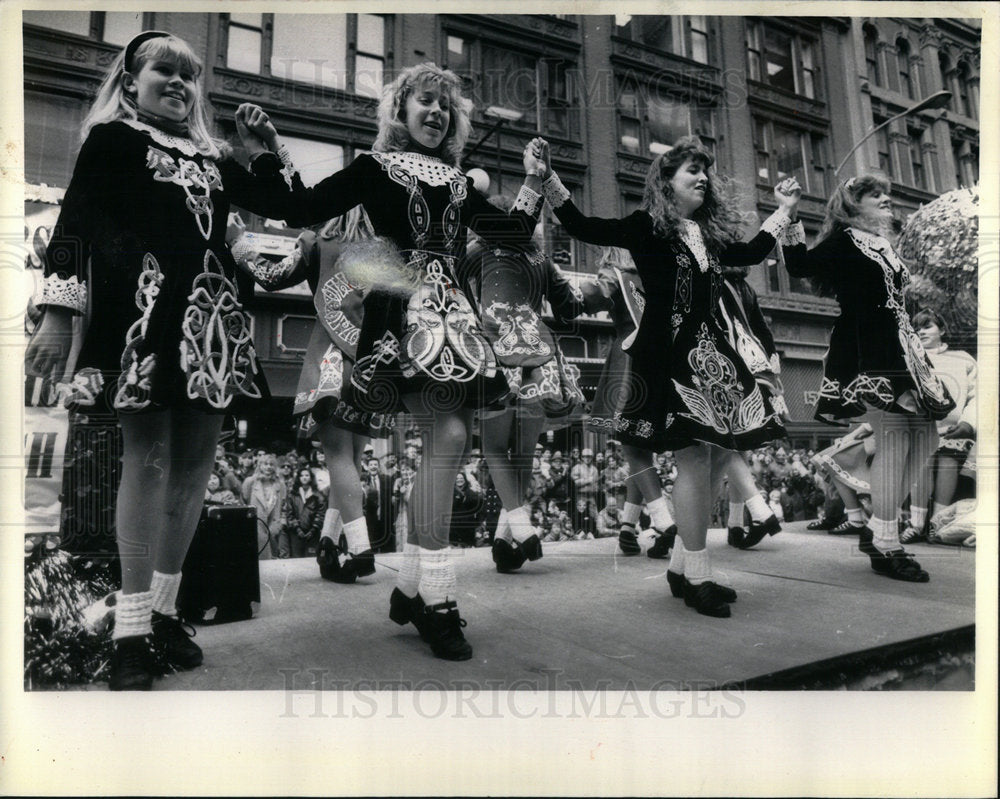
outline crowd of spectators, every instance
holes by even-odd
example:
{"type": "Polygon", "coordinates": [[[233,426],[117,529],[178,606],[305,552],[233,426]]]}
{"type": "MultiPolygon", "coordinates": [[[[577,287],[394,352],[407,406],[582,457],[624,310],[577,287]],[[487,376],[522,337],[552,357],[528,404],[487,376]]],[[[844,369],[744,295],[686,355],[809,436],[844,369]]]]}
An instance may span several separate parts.
{"type": "MultiPolygon", "coordinates": [[[[235,452],[220,444],[205,500],[206,504],[243,504],[256,509],[261,559],[315,556],[328,499],[329,477],[321,449],[314,448],[306,455],[294,450],[278,454],[264,447],[235,452]]],[[[538,444],[535,450],[532,481],[526,500],[530,504],[532,519],[545,542],[618,536],[630,469],[618,442],[610,439],[603,449],[571,448],[566,453],[538,444]]],[[[401,551],[409,522],[407,511],[416,471],[422,459],[422,443],[414,431],[405,436],[401,451],[378,456],[369,444],[360,462],[364,514],[375,552],[401,551]]],[[[747,456],[759,489],[779,519],[789,521],[815,519],[831,512],[821,476],[812,460],[812,450],[794,449],[785,441],[754,450],[747,456]]],[[[450,540],[456,546],[490,546],[501,506],[480,450],[475,448],[455,479],[450,540]]],[[[654,466],[670,509],[677,468],[671,452],[656,455],[654,466]]],[[[725,485],[713,506],[713,526],[724,526],[729,512],[725,485]]],[[[644,515],[639,525],[649,524],[644,515]]]]}

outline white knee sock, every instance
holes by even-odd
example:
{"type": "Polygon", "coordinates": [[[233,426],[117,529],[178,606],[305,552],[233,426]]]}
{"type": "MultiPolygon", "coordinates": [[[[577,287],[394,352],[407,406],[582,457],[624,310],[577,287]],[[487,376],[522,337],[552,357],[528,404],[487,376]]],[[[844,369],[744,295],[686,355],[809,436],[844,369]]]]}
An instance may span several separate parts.
{"type": "Polygon", "coordinates": [[[426,605],[431,606],[444,602],[449,598],[456,599],[457,586],[455,573],[448,549],[432,550],[420,548],[419,555],[421,562],[421,574],[419,584],[419,592],[426,605]]]}
{"type": "Polygon", "coordinates": [[[352,554],[359,554],[371,549],[366,519],[362,516],[343,525],[343,534],[346,536],[348,552],[352,554]]]}
{"type": "Polygon", "coordinates": [[[403,558],[400,570],[397,576],[396,586],[409,598],[415,597],[418,592],[421,574],[420,547],[416,544],[406,542],[403,548],[403,558]]]}
{"type": "Polygon", "coordinates": [[[911,505],[910,508],[910,526],[921,531],[926,521],[928,508],[911,505]]]}
{"type": "Polygon", "coordinates": [[[764,499],[759,493],[755,493],[754,495],[747,499],[745,504],[751,515],[752,520],[756,522],[761,522],[766,521],[769,516],[773,515],[773,511],[769,507],[764,499]]]}
{"type": "Polygon", "coordinates": [[[731,528],[737,527],[741,529],[744,525],[744,511],[745,505],[741,502],[729,502],[729,508],[728,527],[731,528]]]}
{"type": "Polygon", "coordinates": [[[686,560],[686,551],[679,535],[675,541],[671,554],[668,570],[676,574],[685,574],[686,560]]]}
{"type": "Polygon", "coordinates": [[[691,583],[696,585],[711,579],[711,570],[707,548],[697,551],[686,551],[684,558],[684,570],[685,578],[691,583]]]}
{"type": "Polygon", "coordinates": [[[662,532],[668,529],[674,522],[669,510],[669,507],[665,498],[662,496],[647,504],[647,511],[649,515],[653,526],[657,531],[662,532]]]}
{"type": "Polygon", "coordinates": [[[640,518],[642,510],[642,505],[625,501],[620,518],[623,525],[630,525],[634,528],[637,524],[640,518]]]}
{"type": "Polygon", "coordinates": [[[329,538],[335,542],[338,541],[342,526],[342,521],[340,511],[335,508],[329,508],[325,513],[323,525],[321,531],[321,538],[329,538]]]}
{"type": "Polygon", "coordinates": [[[152,596],[152,611],[165,615],[172,616],[177,616],[176,600],[181,580],[181,573],[168,575],[153,570],[150,592],[152,596]]]}
{"type": "Polygon", "coordinates": [[[128,637],[149,635],[151,631],[151,620],[153,597],[151,590],[132,594],[119,593],[115,610],[115,622],[112,638],[117,639],[128,637]]]}
{"type": "Polygon", "coordinates": [[[495,533],[494,540],[502,539],[503,540],[510,541],[512,538],[508,515],[506,509],[501,509],[498,519],[495,533]]]}
{"type": "Polygon", "coordinates": [[[511,534],[516,542],[522,542],[537,533],[531,523],[530,513],[526,506],[520,506],[508,512],[508,521],[511,534]]]}
{"type": "Polygon", "coordinates": [[[901,545],[899,540],[897,523],[896,519],[888,520],[879,519],[873,516],[868,522],[869,527],[873,533],[873,543],[876,548],[884,552],[900,549],[901,545]]]}
{"type": "Polygon", "coordinates": [[[867,523],[867,518],[863,509],[859,507],[857,508],[845,508],[848,519],[851,524],[855,526],[863,526],[867,523]]]}

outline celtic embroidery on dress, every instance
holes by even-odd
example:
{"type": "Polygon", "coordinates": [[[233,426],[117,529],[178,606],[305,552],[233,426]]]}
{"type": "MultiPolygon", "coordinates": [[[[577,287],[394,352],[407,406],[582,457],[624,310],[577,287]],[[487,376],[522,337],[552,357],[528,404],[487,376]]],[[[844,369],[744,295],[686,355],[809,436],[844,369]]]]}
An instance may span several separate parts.
{"type": "Polygon", "coordinates": [[[225,276],[222,266],[213,252],[209,250],[204,255],[204,270],[195,277],[181,325],[180,366],[186,377],[186,394],[191,399],[204,399],[212,408],[225,409],[237,394],[252,398],[261,398],[261,392],[253,380],[257,371],[256,356],[251,339],[249,320],[237,298],[237,287],[225,276]]]}
{"type": "Polygon", "coordinates": [[[695,388],[688,387],[673,379],[674,387],[690,412],[682,415],[722,433],[740,433],[762,427],[766,417],[764,401],[759,386],[755,385],[751,393],[745,397],[739,382],[738,374],[735,364],[717,349],[705,323],[699,329],[697,345],[688,353],[688,363],[692,370],[692,382],[695,388]]]}
{"type": "Polygon", "coordinates": [[[352,356],[360,335],[360,328],[349,319],[344,313],[342,304],[344,299],[357,290],[352,286],[343,272],[337,272],[321,285],[317,305],[320,305],[321,321],[331,335],[337,340],[341,340],[352,348],[352,356]]]}
{"type": "Polygon", "coordinates": [[[497,339],[492,345],[497,356],[504,357],[515,355],[538,355],[543,356],[552,354],[552,349],[542,337],[539,330],[540,321],[537,313],[526,303],[515,304],[495,301],[485,310],[485,315],[495,323],[498,329],[497,339]]]}
{"type": "Polygon", "coordinates": [[[156,366],[156,355],[151,353],[140,358],[139,351],[143,348],[150,316],[164,280],[163,274],[155,257],[150,253],[145,253],[142,268],[137,281],[138,286],[135,295],[135,305],[143,313],[128,329],[120,364],[122,371],[119,377],[113,407],[122,410],[138,410],[147,407],[150,401],[151,376],[156,366]]]}
{"type": "Polygon", "coordinates": [[[399,360],[400,350],[399,340],[391,332],[386,331],[379,339],[375,341],[369,354],[358,360],[351,373],[351,384],[361,392],[367,393],[377,368],[382,364],[387,365],[399,360]]]}
{"type": "Polygon", "coordinates": [[[475,315],[464,294],[452,286],[439,259],[433,259],[427,265],[423,283],[410,299],[406,310],[407,331],[402,340],[400,353],[404,377],[412,377],[421,371],[436,380],[466,382],[481,374],[490,377],[496,374],[496,360],[492,349],[482,335],[475,315]]]}
{"type": "Polygon", "coordinates": [[[183,158],[176,160],[169,154],[153,146],[149,146],[147,152],[147,165],[153,172],[153,179],[159,182],[168,182],[182,187],[186,195],[186,207],[195,217],[200,232],[205,240],[210,239],[212,230],[212,217],[214,209],[210,194],[214,190],[223,190],[223,185],[220,173],[212,161],[205,159],[203,167],[194,161],[183,158]]]}
{"type": "Polygon", "coordinates": [[[343,387],[343,355],[339,349],[331,343],[327,348],[322,358],[320,365],[319,381],[315,389],[310,392],[309,400],[313,400],[318,396],[333,394],[339,396],[343,387]]]}

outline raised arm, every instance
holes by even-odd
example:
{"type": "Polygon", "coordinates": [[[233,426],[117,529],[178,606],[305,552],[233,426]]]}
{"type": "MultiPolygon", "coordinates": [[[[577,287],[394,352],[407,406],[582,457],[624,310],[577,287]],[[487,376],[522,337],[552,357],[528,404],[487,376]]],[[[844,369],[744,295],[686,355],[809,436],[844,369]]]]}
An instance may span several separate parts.
{"type": "Polygon", "coordinates": [[[720,262],[727,266],[751,266],[761,262],[773,250],[776,243],[782,240],[787,230],[797,216],[797,207],[801,194],[801,189],[794,178],[787,178],[779,183],[774,190],[774,196],[779,208],[763,222],[758,233],[749,242],[734,242],[728,245],[720,256],[720,262]]]}
{"type": "Polygon", "coordinates": [[[648,215],[639,210],[624,219],[606,218],[583,215],[571,199],[569,193],[556,173],[552,172],[542,185],[542,191],[546,200],[565,229],[571,236],[587,243],[628,248],[635,243],[650,226],[648,215]]]}

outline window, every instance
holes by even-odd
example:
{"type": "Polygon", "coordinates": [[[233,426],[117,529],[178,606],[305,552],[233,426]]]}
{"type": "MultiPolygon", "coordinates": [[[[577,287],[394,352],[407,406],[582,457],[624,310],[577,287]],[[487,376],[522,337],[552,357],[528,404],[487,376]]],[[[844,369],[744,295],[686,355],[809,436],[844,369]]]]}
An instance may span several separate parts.
{"type": "Polygon", "coordinates": [[[371,14],[268,14],[235,13],[226,15],[226,66],[233,70],[269,75],[284,80],[307,83],[376,98],[381,95],[384,79],[390,18],[371,14]]]}
{"type": "Polygon", "coordinates": [[[541,131],[566,138],[576,138],[580,134],[578,113],[574,99],[576,95],[576,82],[573,63],[557,56],[542,57],[485,40],[445,31],[443,64],[462,78],[465,89],[479,115],[491,105],[519,112],[521,117],[507,124],[516,128],[541,131]]]}
{"type": "Polygon", "coordinates": [[[749,77],[779,89],[814,99],[818,97],[817,42],[763,22],[752,19],[746,25],[746,43],[749,77]]]}
{"type": "Polygon", "coordinates": [[[622,151],[638,155],[655,156],[666,151],[681,137],[693,134],[698,135],[709,149],[714,148],[714,114],[711,107],[694,99],[687,99],[659,92],[647,86],[639,86],[629,81],[620,85],[618,101],[619,135],[619,146],[622,151]]]}
{"type": "Polygon", "coordinates": [[[826,138],[822,133],[801,130],[769,119],[755,118],[753,127],[756,170],[759,184],[771,186],[788,177],[796,177],[806,193],[818,196],[826,196],[827,173],[829,169],[826,138]]]}
{"type": "Polygon", "coordinates": [[[872,26],[866,25],[864,29],[864,48],[867,72],[868,79],[877,86],[882,86],[882,78],[879,66],[878,53],[878,31],[872,26]]]}
{"type": "Polygon", "coordinates": [[[968,184],[963,173],[963,166],[962,162],[963,156],[963,144],[960,142],[953,144],[953,155],[955,174],[954,172],[956,186],[962,187],[968,184]]]}
{"type": "Polygon", "coordinates": [[[969,80],[970,82],[970,70],[968,64],[963,62],[959,64],[956,76],[956,82],[958,91],[957,106],[958,112],[973,119],[977,118],[973,105],[970,99],[969,80]]]}
{"type": "Polygon", "coordinates": [[[345,148],[337,144],[282,135],[282,143],[287,147],[293,163],[306,187],[314,185],[326,177],[343,168],[345,159],[345,148]]]}
{"type": "Polygon", "coordinates": [[[143,12],[114,12],[82,11],[78,12],[62,11],[23,11],[23,22],[29,24],[63,31],[121,46],[127,44],[132,38],[150,25],[144,25],[143,12]]]}
{"type": "Polygon", "coordinates": [[[897,56],[899,76],[899,91],[908,98],[914,99],[914,90],[910,59],[910,46],[906,40],[901,39],[897,41],[897,56]]]}
{"type": "MultiPolygon", "coordinates": [[[[884,128],[875,135],[878,157],[879,168],[891,181],[895,176],[895,171],[893,167],[892,154],[888,129],[884,128]]],[[[878,117],[873,117],[873,122],[876,127],[886,121],[878,117]]]]}
{"type": "Polygon", "coordinates": [[[710,63],[710,34],[707,16],[632,15],[626,14],[615,15],[616,35],[634,42],[663,51],[683,56],[702,63],[710,63]]]}
{"type": "MultiPolygon", "coordinates": [[[[950,60],[944,52],[939,53],[939,64],[941,79],[941,84],[944,89],[949,89],[952,78],[952,69],[950,60]]],[[[947,102],[946,108],[951,111],[955,111],[954,92],[947,102]]]]}
{"type": "Polygon", "coordinates": [[[923,157],[922,148],[922,133],[920,130],[908,129],[908,147],[913,177],[913,185],[924,190],[928,188],[926,170],[923,157]]]}

